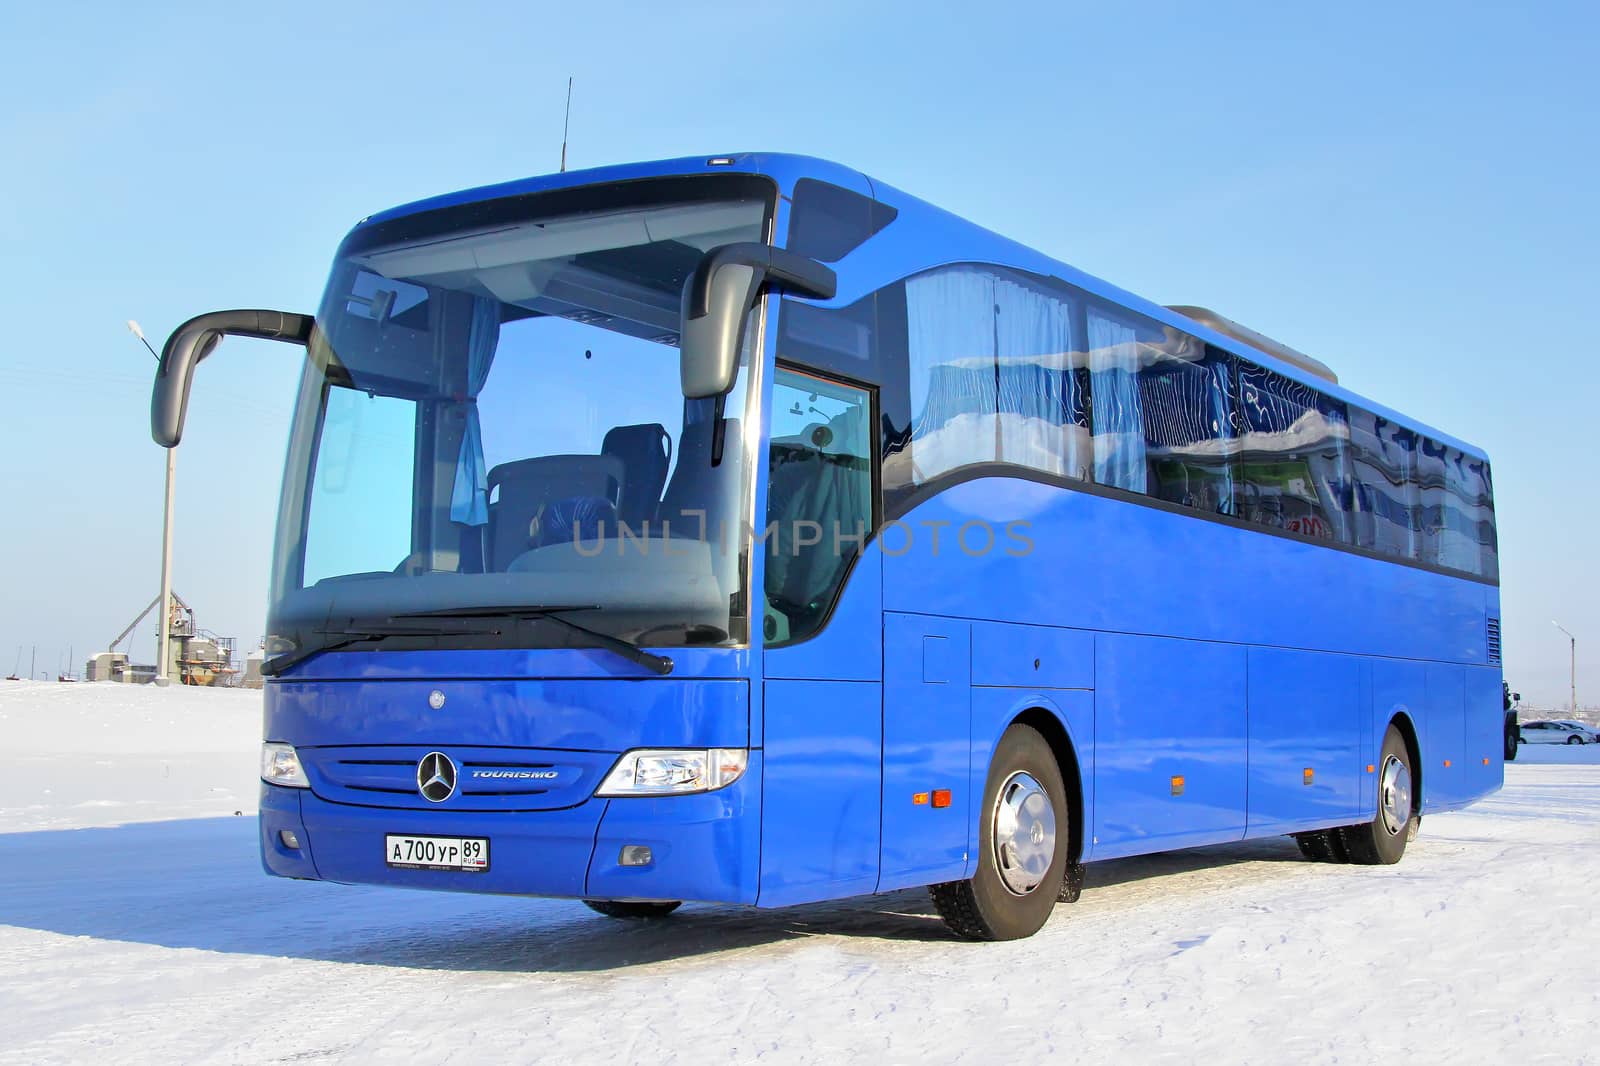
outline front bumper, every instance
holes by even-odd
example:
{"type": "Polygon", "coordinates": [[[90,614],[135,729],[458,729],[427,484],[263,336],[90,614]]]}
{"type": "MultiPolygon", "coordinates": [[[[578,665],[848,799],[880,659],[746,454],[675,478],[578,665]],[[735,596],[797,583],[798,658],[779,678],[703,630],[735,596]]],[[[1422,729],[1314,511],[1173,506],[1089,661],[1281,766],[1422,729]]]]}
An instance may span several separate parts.
{"type": "Polygon", "coordinates": [[[581,898],[675,900],[754,904],[759,871],[761,751],[754,750],[745,774],[730,787],[709,793],[654,798],[590,799],[574,807],[548,811],[484,812],[390,809],[329,802],[307,790],[262,785],[259,821],[263,867],[275,876],[456,891],[581,898]],[[478,873],[390,868],[384,861],[384,835],[391,833],[489,838],[490,868],[478,873]],[[624,844],[650,846],[653,860],[648,866],[622,867],[618,857],[624,844]],[[301,845],[290,850],[281,840],[281,830],[291,830],[301,845]]]}

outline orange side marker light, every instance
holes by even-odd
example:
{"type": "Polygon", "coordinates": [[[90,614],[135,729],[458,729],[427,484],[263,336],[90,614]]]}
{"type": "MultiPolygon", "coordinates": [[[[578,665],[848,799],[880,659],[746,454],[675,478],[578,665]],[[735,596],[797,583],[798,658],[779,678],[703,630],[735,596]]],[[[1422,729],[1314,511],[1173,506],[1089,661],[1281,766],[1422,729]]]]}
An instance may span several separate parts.
{"type": "Polygon", "coordinates": [[[1313,784],[1314,776],[1314,772],[1312,768],[1305,768],[1303,771],[1303,784],[1308,786],[1313,784]]]}
{"type": "Polygon", "coordinates": [[[938,789],[933,791],[932,796],[932,805],[936,808],[947,808],[951,806],[952,800],[952,794],[950,789],[938,789]]]}
{"type": "Polygon", "coordinates": [[[918,792],[913,794],[913,799],[912,801],[914,805],[928,805],[930,796],[928,792],[918,792]]]}
{"type": "Polygon", "coordinates": [[[1442,764],[1447,768],[1451,766],[1451,760],[1445,759],[1442,764]]]}
{"type": "Polygon", "coordinates": [[[1368,764],[1366,767],[1366,771],[1370,774],[1375,772],[1375,764],[1368,764]]]}
{"type": "Polygon", "coordinates": [[[1490,760],[1488,757],[1484,757],[1482,761],[1483,765],[1487,766],[1490,765],[1490,760]]]}
{"type": "Polygon", "coordinates": [[[1183,795],[1185,787],[1185,778],[1181,775],[1175,775],[1171,777],[1171,795],[1176,796],[1183,795]]]}

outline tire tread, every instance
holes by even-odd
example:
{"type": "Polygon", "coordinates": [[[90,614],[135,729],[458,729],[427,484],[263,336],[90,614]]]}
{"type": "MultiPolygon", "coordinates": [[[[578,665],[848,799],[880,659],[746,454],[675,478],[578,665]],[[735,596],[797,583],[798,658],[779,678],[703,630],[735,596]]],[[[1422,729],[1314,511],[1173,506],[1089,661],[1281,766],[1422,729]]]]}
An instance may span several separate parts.
{"type": "Polygon", "coordinates": [[[963,939],[978,941],[994,940],[995,933],[981,917],[971,883],[967,881],[954,881],[929,886],[930,897],[939,916],[954,933],[963,939]]]}
{"type": "Polygon", "coordinates": [[[1294,838],[1303,856],[1313,861],[1333,863],[1337,862],[1330,837],[1330,831],[1314,831],[1294,834],[1294,838]]]}

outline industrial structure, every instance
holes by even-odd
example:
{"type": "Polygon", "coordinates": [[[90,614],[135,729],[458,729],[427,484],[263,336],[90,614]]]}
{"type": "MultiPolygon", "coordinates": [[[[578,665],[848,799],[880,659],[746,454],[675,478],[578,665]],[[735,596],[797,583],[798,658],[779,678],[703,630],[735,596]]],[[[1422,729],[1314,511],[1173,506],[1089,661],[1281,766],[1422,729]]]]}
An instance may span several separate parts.
{"type": "MultiPolygon", "coordinates": [[[[230,686],[238,683],[239,668],[235,660],[236,638],[221,636],[197,626],[193,609],[174,592],[168,604],[170,632],[169,657],[166,674],[186,685],[209,686],[230,686]]],[[[159,594],[128,626],[111,641],[106,650],[91,657],[86,664],[84,679],[91,681],[109,681],[125,683],[149,683],[158,675],[157,665],[133,664],[128,654],[116,649],[161,602],[159,594]]]]}

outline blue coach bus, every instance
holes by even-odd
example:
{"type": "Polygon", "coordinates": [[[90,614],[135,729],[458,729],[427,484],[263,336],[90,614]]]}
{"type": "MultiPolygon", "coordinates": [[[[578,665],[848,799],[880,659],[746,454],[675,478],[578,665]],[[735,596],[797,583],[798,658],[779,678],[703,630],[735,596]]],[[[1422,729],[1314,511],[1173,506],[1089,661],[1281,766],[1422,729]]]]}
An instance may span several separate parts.
{"type": "Polygon", "coordinates": [[[846,168],[792,155],[729,155],[564,173],[428,199],[362,220],[343,241],[317,314],[227,310],[191,319],[167,341],[151,407],[156,441],[178,443],[194,367],[228,334],[293,341],[307,352],[288,448],[271,579],[260,839],[265,869],[278,876],[581,899],[613,917],[661,917],[687,899],[771,907],[924,886],[953,930],[975,940],[1028,936],[1078,890],[1089,861],[1288,833],[1311,859],[1372,864],[1397,862],[1424,813],[1462,806],[1502,783],[1497,553],[1489,463],[1483,452],[1343,390],[1323,364],[1205,310],[1154,305],[846,168]]]}

